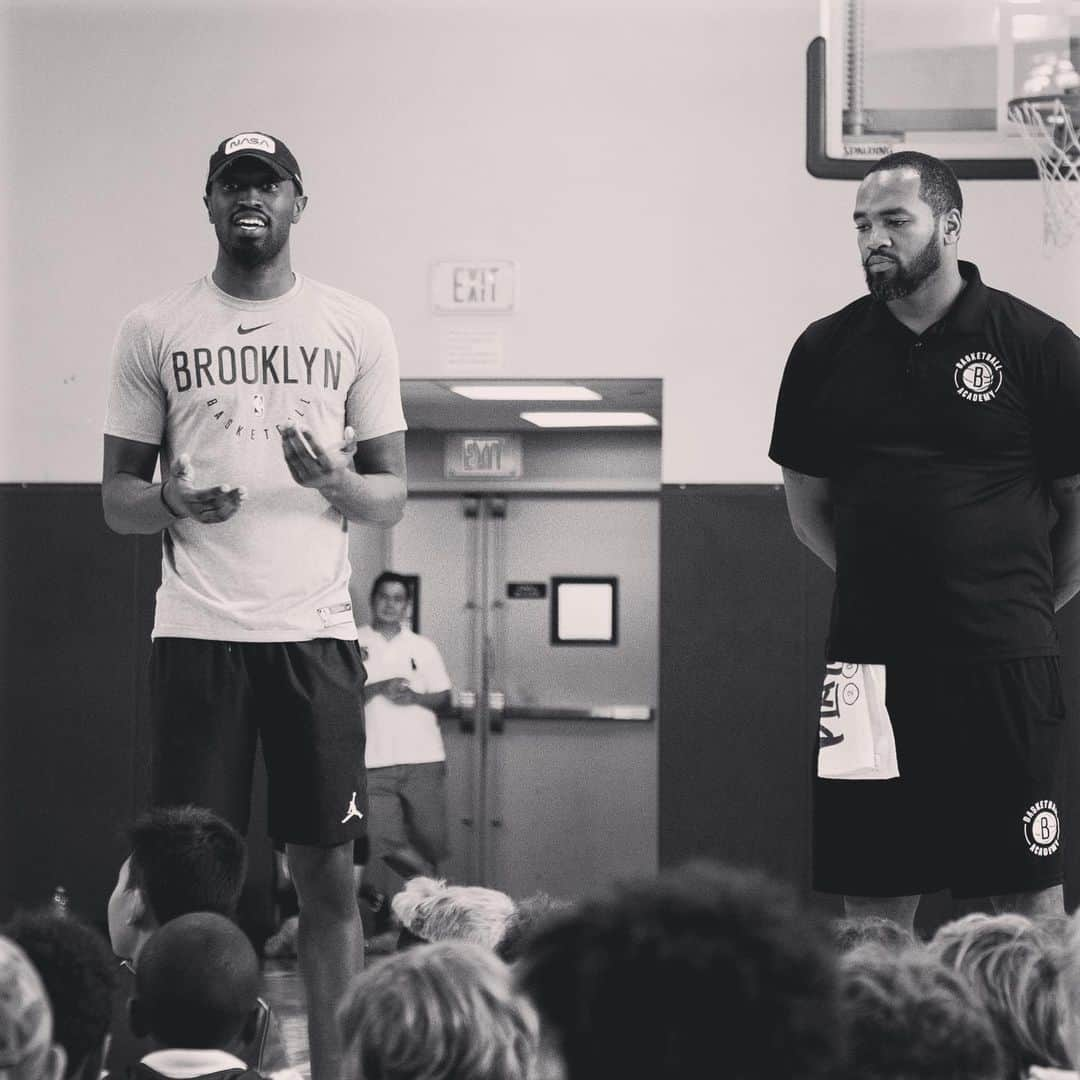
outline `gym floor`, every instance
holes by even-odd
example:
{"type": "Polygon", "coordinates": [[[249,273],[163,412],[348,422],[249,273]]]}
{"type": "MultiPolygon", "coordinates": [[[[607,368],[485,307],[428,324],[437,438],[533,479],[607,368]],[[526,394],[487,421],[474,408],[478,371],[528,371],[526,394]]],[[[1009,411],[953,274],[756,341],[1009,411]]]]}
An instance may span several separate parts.
{"type": "Polygon", "coordinates": [[[263,961],[263,980],[262,995],[269,1005],[280,1026],[289,1066],[299,1072],[305,1080],[310,1080],[310,1061],[307,1030],[307,1015],[303,986],[296,958],[267,960],[263,961]]]}

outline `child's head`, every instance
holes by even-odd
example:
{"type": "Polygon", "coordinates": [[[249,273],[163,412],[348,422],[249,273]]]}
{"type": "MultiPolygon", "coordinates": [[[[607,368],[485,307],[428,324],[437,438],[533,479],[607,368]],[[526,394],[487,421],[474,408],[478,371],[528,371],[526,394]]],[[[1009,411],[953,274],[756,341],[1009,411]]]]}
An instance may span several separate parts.
{"type": "Polygon", "coordinates": [[[978,961],[983,956],[998,945],[1010,942],[1032,931],[1034,924],[1027,916],[1012,912],[993,915],[982,912],[974,912],[944,924],[937,929],[928,945],[930,952],[941,959],[946,965],[962,971],[978,961]]]}
{"type": "Polygon", "coordinates": [[[4,1080],[61,1080],[67,1059],[63,1048],[54,1043],[52,1016],[50,1005],[42,980],[23,950],[8,938],[0,935],[0,1077],[4,1080]]]}
{"type": "Polygon", "coordinates": [[[257,1007],[259,973],[257,957],[245,934],[232,922],[220,914],[202,912],[180,916],[168,922],[151,936],[140,953],[131,1008],[131,1025],[138,1036],[150,1036],[163,1047],[224,1049],[237,1042],[257,1007]]]}
{"type": "Polygon", "coordinates": [[[1026,1076],[1031,1066],[1066,1068],[1068,1060],[1063,1031],[1066,1021],[1059,992],[1060,947],[1046,927],[1018,914],[972,915],[941,927],[929,944],[929,951],[959,973],[971,986],[994,1025],[1005,1057],[1007,1076],[1026,1076]]]}
{"type": "Polygon", "coordinates": [[[346,1062],[342,1075],[359,1080],[393,1077],[397,1080],[525,1080],[530,1074],[536,1047],[538,1022],[531,1005],[513,989],[508,967],[484,946],[455,941],[444,941],[394,953],[354,978],[339,1012],[346,1062]]]}
{"type": "Polygon", "coordinates": [[[809,1078],[831,1074],[839,1042],[836,959],[822,921],[801,905],[791,889],[762,875],[703,862],[667,871],[657,878],[621,883],[549,917],[527,939],[515,968],[519,983],[539,1010],[546,1042],[561,1056],[568,1080],[584,1080],[598,1075],[668,1077],[692,1075],[702,1060],[717,1061],[719,1072],[744,1078],[790,1076],[809,1078]]]}
{"type": "Polygon", "coordinates": [[[71,915],[59,915],[46,911],[17,913],[2,930],[25,951],[42,979],[52,1006],[55,1042],[64,1048],[67,1059],[66,1076],[96,1080],[100,1072],[112,1018],[113,995],[116,981],[115,963],[100,932],[71,915]]]}
{"type": "Polygon", "coordinates": [[[233,917],[246,874],[246,852],[243,838],[229,823],[208,809],[192,806],[154,808],[139,818],[129,831],[130,854],[122,865],[108,905],[108,925],[113,952],[126,959],[134,960],[150,935],[160,926],[180,915],[198,911],[209,911],[233,917]]]}
{"type": "Polygon", "coordinates": [[[524,944],[534,932],[555,914],[569,909],[571,905],[569,901],[554,897],[544,892],[539,892],[516,902],[514,911],[507,921],[506,928],[495,949],[496,955],[509,964],[514,963],[522,954],[524,944]]]}
{"type": "Polygon", "coordinates": [[[847,1070],[839,1075],[860,1080],[903,1080],[910,1077],[963,1077],[969,1080],[999,1080],[1003,1075],[1003,1057],[992,1023],[977,995],[963,977],[925,950],[910,949],[898,951],[875,944],[864,944],[848,952],[841,961],[842,1010],[847,1037],[847,1070]]]}
{"type": "Polygon", "coordinates": [[[1059,987],[1063,1017],[1063,1034],[1072,1069],[1080,1069],[1080,908],[1069,919],[1069,924],[1061,942],[1060,958],[1061,968],[1059,987]]]}
{"type": "Polygon", "coordinates": [[[494,949],[505,933],[508,921],[516,907],[508,894],[484,887],[447,885],[446,881],[420,876],[409,880],[402,891],[395,895],[392,901],[392,910],[412,942],[464,941],[494,949]]]}
{"type": "Polygon", "coordinates": [[[865,916],[845,916],[832,921],[832,932],[839,953],[844,954],[864,944],[876,944],[893,951],[916,947],[917,940],[913,932],[895,921],[881,916],[867,915],[865,916]]]}

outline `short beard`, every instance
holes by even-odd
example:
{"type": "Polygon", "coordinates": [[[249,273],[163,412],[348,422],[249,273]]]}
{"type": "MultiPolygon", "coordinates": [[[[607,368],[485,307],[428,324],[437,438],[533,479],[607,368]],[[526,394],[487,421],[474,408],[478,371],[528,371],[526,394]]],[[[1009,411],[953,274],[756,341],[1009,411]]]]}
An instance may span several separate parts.
{"type": "Polygon", "coordinates": [[[226,227],[217,233],[220,246],[232,261],[248,270],[273,261],[284,246],[288,238],[288,230],[283,230],[280,235],[269,234],[261,245],[234,241],[230,236],[226,227]]]}
{"type": "Polygon", "coordinates": [[[872,296],[881,301],[889,301],[904,298],[912,294],[929,277],[938,270],[941,264],[941,251],[935,234],[930,239],[927,244],[911,261],[906,267],[896,262],[896,271],[890,276],[874,274],[864,265],[864,270],[867,286],[872,296]]]}

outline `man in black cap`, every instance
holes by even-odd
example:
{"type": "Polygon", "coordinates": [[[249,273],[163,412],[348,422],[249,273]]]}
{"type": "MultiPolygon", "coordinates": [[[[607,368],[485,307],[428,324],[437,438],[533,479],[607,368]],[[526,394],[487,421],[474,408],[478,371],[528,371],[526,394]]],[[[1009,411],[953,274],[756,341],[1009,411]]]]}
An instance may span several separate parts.
{"type": "Polygon", "coordinates": [[[363,941],[353,887],[352,849],[366,831],[362,665],[349,597],[348,520],[391,525],[401,518],[405,499],[404,427],[394,338],[386,317],[370,303],[292,272],[289,239],[307,204],[298,162],[281,140],[261,132],[244,132],[222,141],[210,160],[204,201],[219,244],[214,272],[136,309],[123,320],[115,349],[104,444],[103,501],[106,522],[118,533],[163,533],[162,583],[157,595],[151,669],[152,725],[151,795],[155,805],[193,803],[214,809],[244,831],[248,821],[254,747],[260,737],[268,772],[269,831],[285,841],[301,906],[300,957],[308,998],[313,1080],[334,1080],[340,1058],[333,1011],[362,958],[363,941]]]}

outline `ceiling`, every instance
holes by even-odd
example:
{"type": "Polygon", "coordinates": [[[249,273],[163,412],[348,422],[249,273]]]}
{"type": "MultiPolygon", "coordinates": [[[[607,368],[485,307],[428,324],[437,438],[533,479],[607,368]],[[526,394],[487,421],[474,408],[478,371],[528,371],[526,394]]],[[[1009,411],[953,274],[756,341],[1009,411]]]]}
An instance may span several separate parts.
{"type": "MultiPolygon", "coordinates": [[[[520,418],[521,411],[617,411],[644,411],[661,422],[662,379],[519,379],[448,379],[401,379],[401,391],[406,420],[410,428],[446,431],[476,429],[535,432],[544,430],[520,418]],[[453,392],[450,386],[472,384],[513,386],[517,382],[532,385],[547,383],[583,385],[601,395],[600,400],[578,402],[510,401],[474,401],[453,392]]],[[[627,428],[604,428],[603,430],[632,430],[627,428]]],[[[646,430],[658,431],[659,427],[646,430]]]]}

